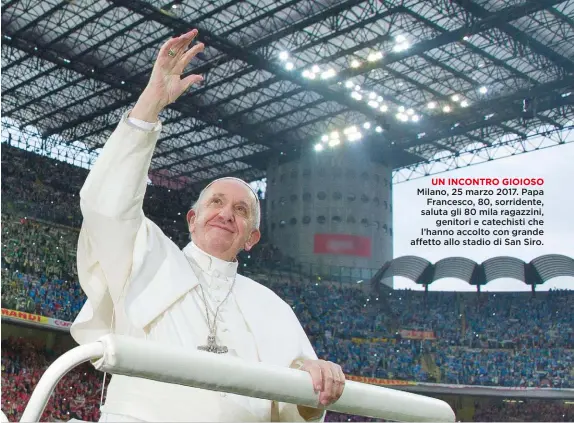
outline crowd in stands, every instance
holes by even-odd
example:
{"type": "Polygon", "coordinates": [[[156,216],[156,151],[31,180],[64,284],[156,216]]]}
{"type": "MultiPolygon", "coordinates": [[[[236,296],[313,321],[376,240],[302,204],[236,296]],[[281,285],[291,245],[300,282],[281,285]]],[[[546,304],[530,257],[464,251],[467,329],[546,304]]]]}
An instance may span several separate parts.
{"type": "MultiPolygon", "coordinates": [[[[279,252],[270,244],[264,243],[241,259],[243,272],[272,289],[292,305],[320,357],[341,364],[346,374],[381,378],[476,385],[538,387],[574,387],[574,318],[571,311],[574,298],[571,291],[556,291],[532,293],[459,293],[404,291],[348,285],[321,280],[301,280],[297,283],[264,271],[263,266],[281,259],[279,252]],[[432,339],[419,340],[403,334],[404,329],[432,335],[432,339]]],[[[76,245],[81,218],[78,205],[78,192],[88,172],[63,163],[55,171],[53,162],[3,145],[2,213],[2,307],[72,321],[86,299],[77,282],[76,245]]],[[[24,352],[29,346],[11,340],[6,355],[2,349],[2,377],[12,389],[2,401],[2,409],[13,417],[22,413],[15,401],[23,399],[37,380],[38,375],[56,353],[52,351],[30,355],[24,352]]],[[[182,247],[188,241],[182,216],[189,206],[189,196],[150,186],[145,208],[147,214],[182,247]]],[[[72,376],[69,386],[83,385],[82,391],[72,396],[58,395],[57,404],[48,410],[52,417],[66,420],[81,407],[88,420],[94,420],[97,407],[89,395],[97,391],[100,381],[94,376],[89,389],[72,376]]],[[[352,417],[330,413],[328,421],[347,421],[352,417]]],[[[495,411],[491,407],[480,411],[485,419],[495,411]]]]}

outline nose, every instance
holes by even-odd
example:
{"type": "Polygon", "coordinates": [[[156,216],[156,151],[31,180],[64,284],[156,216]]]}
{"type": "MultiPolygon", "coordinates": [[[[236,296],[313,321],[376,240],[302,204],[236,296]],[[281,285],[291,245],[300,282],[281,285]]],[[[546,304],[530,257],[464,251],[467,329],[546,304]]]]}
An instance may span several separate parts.
{"type": "Polygon", "coordinates": [[[219,215],[224,221],[228,222],[232,222],[234,217],[233,211],[231,207],[227,206],[220,209],[219,215]]]}

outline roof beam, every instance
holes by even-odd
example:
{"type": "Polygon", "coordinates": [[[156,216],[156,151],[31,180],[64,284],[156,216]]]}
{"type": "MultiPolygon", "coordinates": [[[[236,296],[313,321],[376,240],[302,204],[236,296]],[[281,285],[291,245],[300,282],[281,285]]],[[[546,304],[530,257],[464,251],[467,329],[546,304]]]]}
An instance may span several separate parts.
{"type": "MultiPolygon", "coordinates": [[[[559,54],[524,32],[518,29],[508,22],[516,19],[509,15],[506,20],[498,21],[496,26],[513,38],[515,42],[529,48],[534,52],[546,58],[556,65],[564,69],[565,73],[572,73],[574,70],[574,63],[570,60],[559,54]]],[[[454,0],[458,5],[470,13],[482,19],[487,19],[496,13],[490,12],[486,9],[470,0],[454,0]]],[[[544,9],[551,8],[550,2],[544,1],[535,1],[545,6],[544,9]]]]}
{"type": "MultiPolygon", "coordinates": [[[[48,49],[34,49],[34,41],[27,40],[22,37],[13,37],[6,42],[14,47],[53,63],[65,68],[70,68],[84,76],[99,80],[119,90],[130,92],[134,95],[141,93],[145,87],[146,81],[140,80],[122,84],[121,80],[122,76],[107,70],[98,70],[98,72],[91,72],[92,68],[91,62],[87,63],[80,60],[73,61],[66,59],[65,53],[48,49]]],[[[190,96],[184,96],[168,107],[186,115],[191,116],[236,135],[243,137],[247,143],[258,144],[273,148],[267,140],[272,139],[276,142],[282,140],[272,134],[263,132],[254,133],[249,127],[240,122],[222,119],[209,108],[193,103],[190,96]]],[[[70,128],[84,121],[85,116],[67,125],[70,128]]],[[[54,131],[49,134],[42,134],[46,136],[53,135],[54,131]]]]}
{"type": "Polygon", "coordinates": [[[348,108],[359,112],[383,126],[387,126],[387,119],[376,112],[366,104],[355,101],[343,93],[334,91],[326,84],[321,83],[317,84],[300,76],[288,71],[256,54],[217,35],[193,22],[187,22],[182,19],[167,15],[156,8],[141,0],[111,0],[116,4],[127,8],[135,13],[140,14],[156,21],[176,31],[186,32],[193,27],[199,30],[198,38],[208,46],[211,46],[233,58],[243,61],[257,69],[265,71],[302,87],[309,91],[315,92],[322,96],[328,101],[332,101],[343,105],[348,108]]]}

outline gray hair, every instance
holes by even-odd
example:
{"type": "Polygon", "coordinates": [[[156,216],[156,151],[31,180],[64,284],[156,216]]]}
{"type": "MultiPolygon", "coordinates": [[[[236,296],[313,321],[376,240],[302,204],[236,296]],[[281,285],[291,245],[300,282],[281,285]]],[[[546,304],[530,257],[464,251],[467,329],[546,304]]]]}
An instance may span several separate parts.
{"type": "Polygon", "coordinates": [[[260,228],[261,214],[260,203],[259,198],[257,194],[249,184],[242,180],[238,178],[230,177],[223,177],[213,181],[206,186],[200,193],[198,199],[193,203],[191,208],[195,211],[196,215],[198,212],[200,203],[201,203],[208,189],[212,185],[216,182],[224,180],[234,180],[240,182],[249,188],[255,199],[255,204],[252,209],[253,221],[253,228],[258,230],[260,228]]]}

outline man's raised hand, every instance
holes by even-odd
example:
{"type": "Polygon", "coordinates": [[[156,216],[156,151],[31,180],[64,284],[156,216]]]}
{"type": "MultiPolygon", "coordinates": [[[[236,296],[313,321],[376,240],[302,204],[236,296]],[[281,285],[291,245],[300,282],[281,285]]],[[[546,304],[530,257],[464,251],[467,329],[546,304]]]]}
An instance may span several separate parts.
{"type": "Polygon", "coordinates": [[[130,115],[138,119],[155,122],[159,113],[168,105],[176,101],[190,86],[203,80],[203,76],[192,74],[182,79],[181,76],[184,70],[193,58],[204,49],[204,43],[199,43],[190,48],[188,48],[199,32],[194,29],[178,37],[170,39],[162,45],[152,71],[148,84],[130,115]]]}

